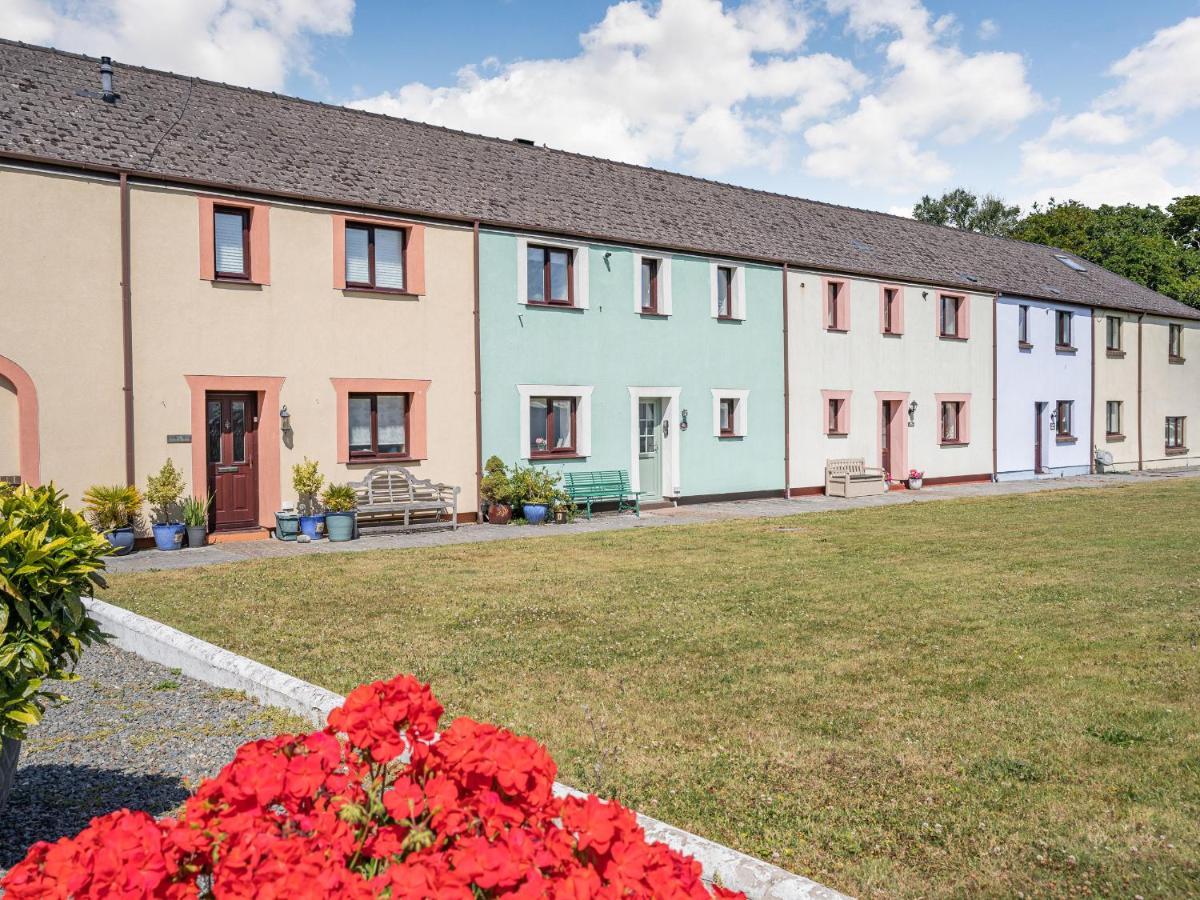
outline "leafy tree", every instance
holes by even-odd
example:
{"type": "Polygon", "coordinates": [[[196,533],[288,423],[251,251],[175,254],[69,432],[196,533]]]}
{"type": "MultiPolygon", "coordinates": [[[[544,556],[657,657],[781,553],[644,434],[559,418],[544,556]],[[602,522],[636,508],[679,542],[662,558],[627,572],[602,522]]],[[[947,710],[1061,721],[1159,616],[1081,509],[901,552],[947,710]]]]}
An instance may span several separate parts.
{"type": "Polygon", "coordinates": [[[989,193],[981,197],[963,188],[957,188],[937,198],[926,195],[913,207],[913,217],[920,221],[998,236],[1008,236],[1019,219],[1020,211],[1018,206],[1005,204],[1003,200],[989,193]]]}

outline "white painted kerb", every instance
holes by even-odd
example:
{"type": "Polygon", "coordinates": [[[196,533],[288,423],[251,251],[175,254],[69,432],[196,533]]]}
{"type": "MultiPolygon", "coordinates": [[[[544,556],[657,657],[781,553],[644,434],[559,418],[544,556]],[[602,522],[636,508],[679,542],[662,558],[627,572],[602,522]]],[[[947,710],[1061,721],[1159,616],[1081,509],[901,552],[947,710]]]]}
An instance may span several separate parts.
{"type": "MultiPolygon", "coordinates": [[[[90,614],[116,646],[155,663],[180,670],[185,675],[219,687],[239,690],[265,703],[303,716],[319,727],[324,725],[329,711],[343,703],[343,697],[142,616],[93,598],[84,600],[90,614]]],[[[707,880],[744,893],[752,900],[846,900],[844,895],[811,880],[639,813],[637,819],[651,841],[662,842],[700,861],[707,880]]],[[[559,795],[585,796],[574,789],[556,782],[554,791],[559,795]]]]}

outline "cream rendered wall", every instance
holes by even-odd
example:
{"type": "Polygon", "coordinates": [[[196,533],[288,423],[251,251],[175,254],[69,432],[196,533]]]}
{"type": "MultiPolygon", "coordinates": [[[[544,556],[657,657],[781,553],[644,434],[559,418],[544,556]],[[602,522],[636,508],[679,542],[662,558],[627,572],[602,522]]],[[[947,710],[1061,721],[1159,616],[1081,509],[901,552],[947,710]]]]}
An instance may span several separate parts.
{"type": "Polygon", "coordinates": [[[1174,320],[1146,315],[1143,320],[1142,347],[1143,377],[1142,406],[1142,440],[1144,468],[1159,468],[1195,465],[1200,461],[1200,323],[1193,320],[1174,320]],[[1165,450],[1165,420],[1167,416],[1186,416],[1185,437],[1188,453],[1169,456],[1165,450]],[[1168,353],[1168,326],[1171,321],[1184,325],[1182,351],[1185,362],[1170,363],[1168,353]]]}
{"type": "MultiPolygon", "coordinates": [[[[81,493],[91,484],[124,482],[124,429],[122,385],[119,192],[116,181],[0,167],[0,268],[0,309],[3,313],[0,353],[25,369],[37,389],[40,417],[41,479],[68,491],[71,504],[79,506],[81,493]]],[[[7,428],[7,414],[0,425],[7,428]]]]}
{"type": "MultiPolygon", "coordinates": [[[[280,497],[294,500],[290,468],[306,456],[319,461],[328,481],[359,480],[370,466],[338,464],[333,378],[430,379],[427,422],[428,460],[407,465],[419,476],[461,486],[459,512],[477,510],[473,327],[473,238],[469,229],[428,225],[425,232],[426,294],[418,298],[334,290],[332,228],[330,212],[273,204],[269,213],[271,284],[260,287],[208,281],[199,278],[198,200],[193,193],[140,186],[132,191],[132,220],[136,394],[138,398],[137,463],[139,485],[170,456],[191,480],[191,452],[203,452],[204,434],[192,434],[193,444],[166,444],[167,434],[191,433],[189,375],[284,377],[279,401],[288,407],[293,431],[292,447],[284,446],[279,421],[260,421],[259,442],[280,442],[280,497]]],[[[260,510],[260,520],[267,520],[275,510],[260,510]]]]}
{"type": "Polygon", "coordinates": [[[18,404],[15,386],[0,375],[0,475],[20,475],[20,461],[18,439],[18,404]]]}
{"type": "Polygon", "coordinates": [[[1138,465],[1138,439],[1137,428],[1138,406],[1138,314],[1107,309],[1096,310],[1093,319],[1095,358],[1095,386],[1094,407],[1096,448],[1112,453],[1114,469],[1121,471],[1137,470],[1138,465]],[[1123,406],[1122,436],[1111,439],[1106,435],[1106,405],[1109,400],[1122,402],[1123,406]],[[1121,349],[1113,354],[1107,351],[1107,319],[1110,315],[1122,319],[1121,349]]]}
{"type": "Polygon", "coordinates": [[[990,475],[992,468],[992,296],[968,294],[969,340],[944,340],[937,335],[938,289],[900,285],[904,295],[904,333],[898,337],[880,334],[880,281],[850,278],[850,332],[828,333],[823,326],[822,275],[813,272],[791,271],[788,282],[788,322],[790,421],[790,488],[801,489],[823,486],[826,459],[862,456],[870,467],[880,465],[879,403],[875,391],[906,392],[918,403],[914,426],[906,428],[908,466],[925,470],[927,479],[990,475]],[[939,420],[936,393],[970,393],[970,444],[958,447],[939,447],[939,420]],[[822,390],[851,390],[851,424],[847,438],[825,435],[822,390]]]}

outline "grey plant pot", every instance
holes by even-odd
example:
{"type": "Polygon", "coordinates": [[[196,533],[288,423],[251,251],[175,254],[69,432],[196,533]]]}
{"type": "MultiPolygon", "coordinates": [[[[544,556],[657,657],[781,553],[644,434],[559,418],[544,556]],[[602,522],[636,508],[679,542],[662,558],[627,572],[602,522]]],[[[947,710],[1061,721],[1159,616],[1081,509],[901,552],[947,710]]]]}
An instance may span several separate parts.
{"type": "Polygon", "coordinates": [[[202,547],[206,544],[207,536],[207,530],[206,526],[191,526],[187,526],[188,546],[193,548],[202,547]]]}
{"type": "Polygon", "coordinates": [[[21,745],[21,741],[5,737],[0,745],[0,814],[4,810],[14,779],[21,745]]]}

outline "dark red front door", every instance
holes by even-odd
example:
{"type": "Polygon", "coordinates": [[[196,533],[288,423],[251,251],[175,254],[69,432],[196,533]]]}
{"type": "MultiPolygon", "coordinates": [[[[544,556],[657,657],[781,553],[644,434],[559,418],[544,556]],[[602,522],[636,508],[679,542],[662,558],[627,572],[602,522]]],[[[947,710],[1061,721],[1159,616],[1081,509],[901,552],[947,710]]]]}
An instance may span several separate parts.
{"type": "Polygon", "coordinates": [[[257,527],[258,523],[258,486],[256,466],[257,450],[257,418],[256,397],[255,393],[221,394],[209,393],[206,397],[208,484],[209,495],[212,499],[213,530],[226,530],[257,527]]]}

